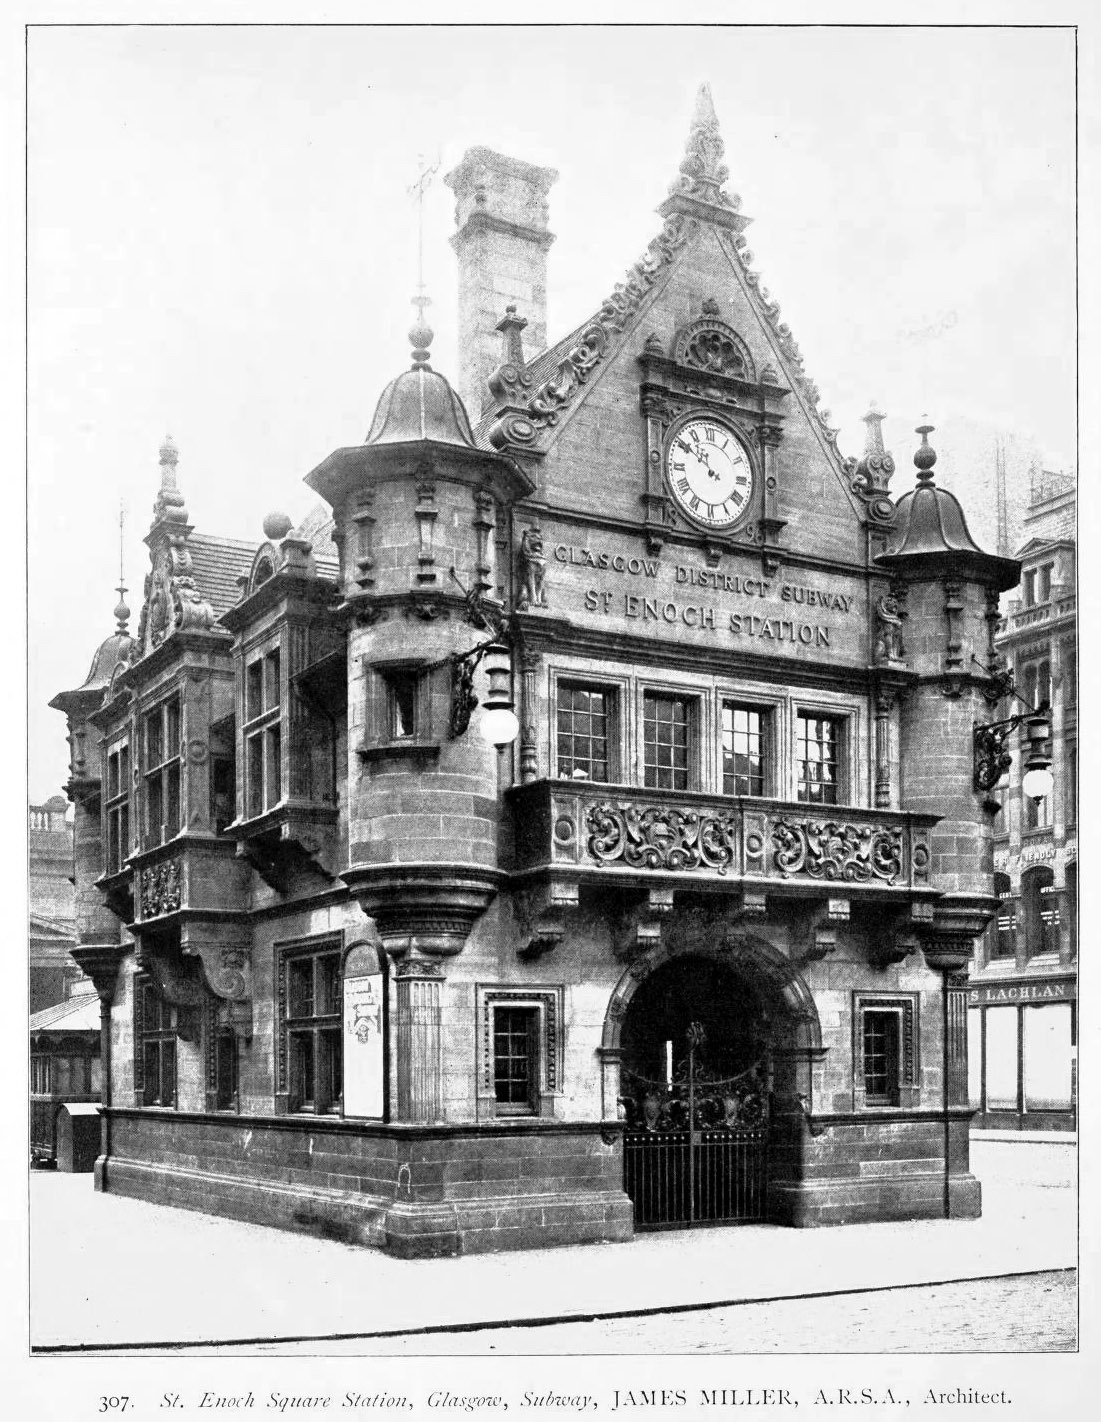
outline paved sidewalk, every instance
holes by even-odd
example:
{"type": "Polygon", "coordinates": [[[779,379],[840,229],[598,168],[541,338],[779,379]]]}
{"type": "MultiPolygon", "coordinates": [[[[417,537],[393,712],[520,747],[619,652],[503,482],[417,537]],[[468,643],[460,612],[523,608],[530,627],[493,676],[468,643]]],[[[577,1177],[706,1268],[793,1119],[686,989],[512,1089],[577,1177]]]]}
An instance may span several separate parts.
{"type": "Polygon", "coordinates": [[[31,1340],[33,1347],[190,1344],[212,1341],[318,1338],[609,1314],[952,1281],[1070,1268],[1076,1264],[1075,1152],[1036,1144],[975,1142],[972,1165],[984,1184],[984,1217],[976,1221],[934,1221],[807,1230],[759,1226],[641,1235],[631,1243],[404,1262],[375,1251],[94,1192],[90,1177],[35,1172],[31,1182],[31,1340]],[[149,1308],[151,1279],[159,1282],[156,1307],[149,1308]]]}

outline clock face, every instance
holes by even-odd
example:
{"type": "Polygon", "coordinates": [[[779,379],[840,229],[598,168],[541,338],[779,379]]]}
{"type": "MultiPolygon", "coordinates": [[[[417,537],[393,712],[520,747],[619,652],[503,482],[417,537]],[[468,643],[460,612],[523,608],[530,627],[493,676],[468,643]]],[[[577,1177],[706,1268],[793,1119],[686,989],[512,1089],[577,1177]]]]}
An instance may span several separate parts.
{"type": "Polygon", "coordinates": [[[685,513],[694,520],[713,528],[728,528],[740,520],[749,509],[754,486],[754,472],[748,456],[739,440],[727,426],[713,419],[701,418],[688,421],[679,427],[670,441],[666,457],[666,474],[673,497],[685,513]]]}

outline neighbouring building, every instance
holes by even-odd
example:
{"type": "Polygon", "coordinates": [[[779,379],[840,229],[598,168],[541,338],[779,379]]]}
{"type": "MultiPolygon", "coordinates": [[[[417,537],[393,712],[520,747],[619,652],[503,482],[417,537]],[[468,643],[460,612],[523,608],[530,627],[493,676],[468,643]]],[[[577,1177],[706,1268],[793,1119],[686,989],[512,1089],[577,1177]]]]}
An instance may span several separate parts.
{"type": "Polygon", "coordinates": [[[325,507],[302,523],[270,513],[253,543],[196,532],[165,441],[139,626],[131,636],[125,603],[84,684],[53,699],[68,719],[76,816],[79,959],[100,992],[105,1062],[99,1188],[423,1255],[629,1237],[636,1227],[761,1219],[796,1225],[979,1214],[981,1186],[969,1170],[965,969],[993,911],[993,821],[973,787],[972,725],[988,713],[999,596],[1018,582],[1019,564],[976,547],[956,498],[937,487],[926,425],[914,458],[916,479],[895,503],[879,411],[869,410],[864,455],[843,458],[793,337],[750,262],[740,198],[727,193],[722,141],[706,87],[656,235],[596,312],[544,349],[549,170],[475,147],[447,178],[456,198],[462,398],[430,363],[431,331],[419,320],[408,367],[382,391],[362,444],[336,449],[305,477],[325,507]]]}
{"type": "Polygon", "coordinates": [[[73,825],[67,816],[70,806],[65,796],[57,795],[40,805],[29,805],[28,828],[29,976],[29,1011],[33,1013],[64,1000],[82,974],[68,953],[77,941],[73,877],[74,868],[73,825]]]}
{"type": "Polygon", "coordinates": [[[32,1161],[39,1165],[52,1165],[56,1161],[58,1119],[63,1106],[70,1103],[91,1103],[99,1101],[102,1086],[99,1000],[93,983],[83,978],[71,996],[30,1016],[30,1149],[32,1161]]]}
{"type": "MultiPolygon", "coordinates": [[[[1078,699],[1076,585],[1076,484],[1073,476],[1035,470],[1024,528],[1021,586],[1012,595],[996,644],[1022,701],[1029,706],[1051,703],[1052,793],[1036,800],[1022,791],[1022,755],[1017,754],[997,794],[1002,806],[995,820],[994,887],[1000,906],[981,941],[970,975],[968,997],[970,1096],[978,1125],[1014,1129],[1075,1129],[1077,1078],[1078,839],[1078,699]]],[[[1017,709],[1006,700],[1004,715],[1017,709]]]]}

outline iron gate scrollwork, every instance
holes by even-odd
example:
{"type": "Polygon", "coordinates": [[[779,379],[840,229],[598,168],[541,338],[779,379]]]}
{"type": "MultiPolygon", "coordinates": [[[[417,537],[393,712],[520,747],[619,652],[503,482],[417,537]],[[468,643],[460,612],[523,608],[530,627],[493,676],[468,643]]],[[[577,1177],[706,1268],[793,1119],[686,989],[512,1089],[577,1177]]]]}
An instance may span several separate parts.
{"type": "Polygon", "coordinates": [[[636,1228],[651,1229],[762,1220],[765,1208],[768,1119],[768,1064],[765,1055],[736,1077],[714,1076],[702,1056],[705,1034],[701,1024],[693,1021],[687,1031],[687,1054],[665,1082],[623,1068],[621,1101],[627,1118],[624,1145],[625,1190],[634,1206],[636,1228]]]}

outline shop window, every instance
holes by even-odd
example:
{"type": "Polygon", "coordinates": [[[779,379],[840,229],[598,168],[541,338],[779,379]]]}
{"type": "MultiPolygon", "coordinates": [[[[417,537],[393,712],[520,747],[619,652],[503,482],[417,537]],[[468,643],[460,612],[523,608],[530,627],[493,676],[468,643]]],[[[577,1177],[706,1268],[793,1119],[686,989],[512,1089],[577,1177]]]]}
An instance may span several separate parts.
{"type": "Polygon", "coordinates": [[[987,1111],[1017,1111],[1019,1095],[1018,1008],[1006,1006],[986,1008],[985,1015],[985,1082],[987,1111]]]}
{"type": "Polygon", "coordinates": [[[726,701],[722,707],[722,760],[723,794],[735,796],[764,796],[767,792],[767,769],[770,752],[769,741],[770,719],[767,711],[726,701]]]}
{"type": "Polygon", "coordinates": [[[128,743],[123,742],[108,751],[105,805],[105,872],[109,875],[121,872],[130,856],[130,755],[128,743]]]}
{"type": "Polygon", "coordinates": [[[975,1111],[983,1110],[983,1048],[982,1033],[983,1009],[979,1007],[968,1007],[967,1012],[968,1089],[968,1100],[970,1108],[975,1111]]]}
{"type": "Polygon", "coordinates": [[[807,803],[836,805],[842,801],[841,789],[843,722],[835,718],[815,714],[799,713],[796,720],[797,798],[807,803]]]}
{"type": "Polygon", "coordinates": [[[255,818],[274,808],[282,798],[282,741],[281,710],[283,697],[280,650],[275,648],[260,655],[246,664],[244,704],[245,796],[246,818],[255,818]]]}
{"type": "Polygon", "coordinates": [[[874,997],[857,996],[855,1003],[854,1076],[858,1089],[858,1101],[869,1107],[896,1107],[916,1104],[915,1021],[915,1001],[912,996],[874,997]]]}
{"type": "Polygon", "coordinates": [[[181,701],[176,695],[143,717],[143,845],[147,848],[164,843],[179,833],[181,826],[181,701]]]}
{"type": "Polygon", "coordinates": [[[176,1106],[177,1048],[178,1023],[176,1007],[165,1000],[152,982],[139,977],[135,982],[135,1013],[134,1032],[135,1054],[135,1091],[140,1104],[145,1106],[172,1107],[176,1106]]]}
{"type": "Polygon", "coordinates": [[[690,755],[693,703],[690,698],[648,691],[644,697],[643,715],[644,743],[644,781],[648,788],[686,790],[690,788],[690,755]]]}
{"type": "Polygon", "coordinates": [[[553,1115],[552,1099],[559,1089],[559,1067],[562,1057],[562,989],[557,987],[522,990],[497,989],[479,986],[476,991],[480,1038],[479,1114],[488,1117],[553,1115]]]}
{"type": "Polygon", "coordinates": [[[611,771],[611,753],[614,730],[615,693],[605,688],[560,680],[557,686],[557,775],[564,778],[608,783],[613,777],[611,771]]]}
{"type": "Polygon", "coordinates": [[[1022,877],[1021,896],[1024,921],[1026,951],[1029,958],[1055,952],[1057,944],[1056,928],[1057,924],[1057,910],[1053,887],[1054,876],[1051,868],[1040,866],[1028,870],[1022,877]]]}
{"type": "Polygon", "coordinates": [[[278,1004],[279,1018],[278,1090],[285,1095],[287,1111],[318,1114],[338,1113],[341,1107],[342,1087],[341,950],[339,940],[329,940],[318,946],[296,946],[282,951],[279,962],[278,1004]]]}
{"type": "Polygon", "coordinates": [[[1073,1106],[1073,1068],[1072,1007],[1070,1002],[1022,1007],[1022,1058],[1024,1069],[1023,1093],[1025,1111],[1068,1110],[1073,1106]]]}

